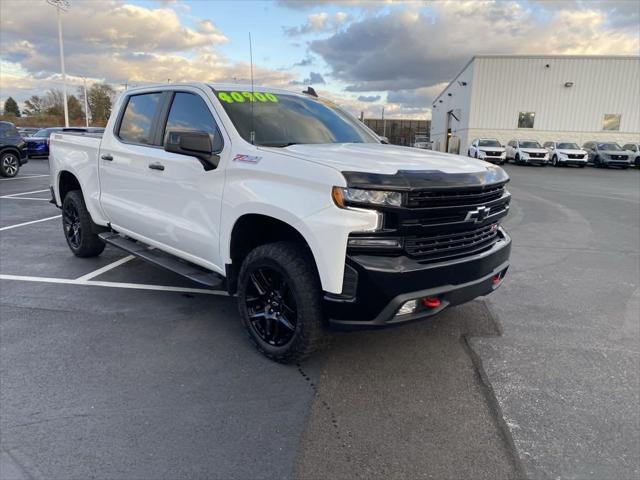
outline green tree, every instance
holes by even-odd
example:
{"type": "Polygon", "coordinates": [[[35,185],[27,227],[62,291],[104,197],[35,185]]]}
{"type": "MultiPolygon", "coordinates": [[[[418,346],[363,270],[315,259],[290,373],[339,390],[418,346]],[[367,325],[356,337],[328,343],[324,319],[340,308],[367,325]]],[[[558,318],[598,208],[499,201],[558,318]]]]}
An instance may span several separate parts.
{"type": "Polygon", "coordinates": [[[68,111],[69,118],[72,123],[84,123],[84,112],[78,99],[78,98],[73,95],[69,95],[67,99],[68,111]]]}
{"type": "Polygon", "coordinates": [[[7,115],[12,115],[16,117],[20,117],[21,115],[20,110],[16,101],[11,97],[10,97],[5,101],[4,106],[4,114],[7,115]]]}
{"type": "Polygon", "coordinates": [[[45,103],[44,98],[36,95],[32,95],[29,99],[25,101],[25,105],[24,112],[27,116],[37,116],[43,114],[45,109],[45,103]]]}
{"type": "Polygon", "coordinates": [[[63,91],[55,89],[51,89],[45,94],[44,105],[44,112],[45,114],[59,117],[63,117],[64,113],[64,100],[63,91]]]}
{"type": "Polygon", "coordinates": [[[115,90],[108,84],[99,84],[95,83],[88,90],[88,102],[91,120],[94,125],[105,125],[111,114],[112,101],[115,95],[115,90]]]}

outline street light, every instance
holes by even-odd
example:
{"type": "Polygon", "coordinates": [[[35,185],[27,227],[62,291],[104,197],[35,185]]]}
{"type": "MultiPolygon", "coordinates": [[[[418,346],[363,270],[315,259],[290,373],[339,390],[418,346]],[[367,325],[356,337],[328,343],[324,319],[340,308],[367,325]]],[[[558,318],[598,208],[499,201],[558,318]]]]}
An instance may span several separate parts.
{"type": "Polygon", "coordinates": [[[70,7],[70,2],[67,0],[47,0],[48,3],[56,8],[57,12],[58,34],[61,68],[63,87],[63,103],[65,122],[65,127],[69,127],[68,109],[67,100],[66,77],[64,59],[64,55],[62,35],[61,11],[66,12],[70,7]]]}

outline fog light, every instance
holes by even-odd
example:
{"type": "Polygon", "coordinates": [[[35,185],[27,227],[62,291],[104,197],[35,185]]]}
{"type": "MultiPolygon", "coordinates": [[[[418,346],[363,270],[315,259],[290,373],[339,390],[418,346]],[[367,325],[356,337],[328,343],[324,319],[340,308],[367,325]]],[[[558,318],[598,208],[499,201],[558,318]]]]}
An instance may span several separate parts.
{"type": "Polygon", "coordinates": [[[348,240],[348,247],[357,247],[380,248],[400,248],[400,240],[393,238],[387,238],[379,237],[381,238],[369,237],[353,237],[348,240]]]}
{"type": "Polygon", "coordinates": [[[418,305],[417,300],[411,300],[406,302],[401,306],[396,315],[405,315],[413,313],[416,311],[418,305]]]}

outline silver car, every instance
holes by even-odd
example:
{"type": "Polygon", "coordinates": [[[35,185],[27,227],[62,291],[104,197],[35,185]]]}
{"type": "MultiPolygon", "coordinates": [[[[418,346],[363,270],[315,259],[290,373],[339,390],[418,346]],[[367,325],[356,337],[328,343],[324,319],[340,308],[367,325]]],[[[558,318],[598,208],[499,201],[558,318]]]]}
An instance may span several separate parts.
{"type": "Polygon", "coordinates": [[[592,141],[584,143],[583,148],[588,153],[588,161],[598,168],[607,168],[612,166],[616,166],[626,170],[631,164],[631,153],[623,149],[617,143],[609,141],[607,142],[602,142],[592,141]]]}
{"type": "Polygon", "coordinates": [[[633,163],[636,167],[640,167],[640,143],[636,144],[631,143],[624,145],[622,148],[627,151],[632,152],[631,158],[633,163]]]}

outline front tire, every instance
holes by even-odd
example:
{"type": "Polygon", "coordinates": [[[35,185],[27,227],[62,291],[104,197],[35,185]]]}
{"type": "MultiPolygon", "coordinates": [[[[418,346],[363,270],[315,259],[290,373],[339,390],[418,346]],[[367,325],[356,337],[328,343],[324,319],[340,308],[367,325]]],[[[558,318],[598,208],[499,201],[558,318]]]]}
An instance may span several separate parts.
{"type": "Polygon", "coordinates": [[[87,209],[82,195],[79,190],[74,190],[67,193],[63,200],[62,209],[62,219],[63,229],[68,246],[74,254],[79,257],[94,257],[100,255],[105,248],[105,244],[93,230],[93,222],[87,209]]]}
{"type": "Polygon", "coordinates": [[[17,155],[11,152],[4,152],[0,157],[0,176],[10,178],[14,177],[18,174],[20,167],[20,161],[17,155]]]}
{"type": "Polygon", "coordinates": [[[559,166],[558,163],[557,157],[555,154],[552,158],[552,164],[554,167],[558,167],[559,166]]]}
{"type": "Polygon", "coordinates": [[[298,362],[308,357],[322,344],[326,336],[322,306],[321,287],[313,258],[307,250],[298,244],[287,242],[278,242],[257,247],[247,255],[241,267],[238,283],[238,304],[242,321],[249,337],[259,351],[269,358],[281,363],[291,363],[298,362]]]}

